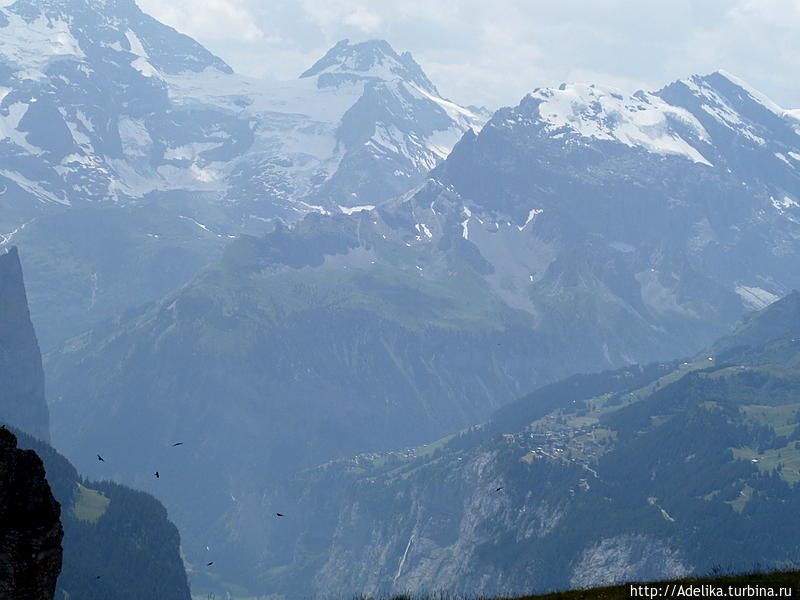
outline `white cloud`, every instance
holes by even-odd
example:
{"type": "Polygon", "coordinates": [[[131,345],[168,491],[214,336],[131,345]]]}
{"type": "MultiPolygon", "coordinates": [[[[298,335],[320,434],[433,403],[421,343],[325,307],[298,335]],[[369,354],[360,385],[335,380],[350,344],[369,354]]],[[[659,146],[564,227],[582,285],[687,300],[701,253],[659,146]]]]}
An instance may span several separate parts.
{"type": "Polygon", "coordinates": [[[406,0],[400,3],[375,0],[273,0],[267,4],[258,0],[178,0],[169,5],[143,0],[142,8],[197,39],[237,69],[256,76],[296,77],[339,39],[385,38],[399,51],[410,50],[443,93],[463,103],[480,103],[494,107],[515,102],[532,88],[567,81],[584,81],[617,86],[627,90],[657,88],[677,78],[722,68],[735,73],[782,105],[800,107],[800,90],[796,83],[796,57],[800,55],[800,4],[799,0],[507,0],[406,0]]]}
{"type": "Polygon", "coordinates": [[[256,23],[253,13],[248,9],[246,0],[172,0],[167,3],[157,0],[138,0],[141,9],[161,21],[202,42],[209,40],[242,40],[251,42],[260,40],[265,35],[256,23]]]}
{"type": "Polygon", "coordinates": [[[354,2],[347,0],[303,0],[301,4],[308,18],[315,22],[321,27],[334,29],[342,25],[351,26],[366,33],[378,31],[384,21],[379,14],[368,7],[366,3],[354,2]]]}
{"type": "Polygon", "coordinates": [[[372,32],[378,30],[382,23],[381,18],[376,14],[363,8],[358,8],[346,14],[343,18],[343,22],[349,25],[352,25],[366,32],[372,32]]]}

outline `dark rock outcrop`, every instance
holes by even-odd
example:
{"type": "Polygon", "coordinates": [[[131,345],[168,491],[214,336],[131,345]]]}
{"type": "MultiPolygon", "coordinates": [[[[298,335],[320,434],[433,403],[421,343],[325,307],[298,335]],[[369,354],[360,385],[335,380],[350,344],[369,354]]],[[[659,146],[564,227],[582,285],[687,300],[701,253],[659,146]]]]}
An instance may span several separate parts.
{"type": "Polygon", "coordinates": [[[44,389],[44,375],[39,347],[30,316],[20,261],[16,247],[12,247],[6,252],[0,251],[0,423],[11,425],[44,440],[49,440],[49,418],[44,389]]]}
{"type": "Polygon", "coordinates": [[[54,595],[57,581],[62,565],[62,545],[63,530],[60,520],[60,505],[54,498],[45,476],[45,471],[42,461],[34,451],[18,449],[16,436],[3,427],[0,431],[0,598],[20,600],[51,600],[54,595]]]}

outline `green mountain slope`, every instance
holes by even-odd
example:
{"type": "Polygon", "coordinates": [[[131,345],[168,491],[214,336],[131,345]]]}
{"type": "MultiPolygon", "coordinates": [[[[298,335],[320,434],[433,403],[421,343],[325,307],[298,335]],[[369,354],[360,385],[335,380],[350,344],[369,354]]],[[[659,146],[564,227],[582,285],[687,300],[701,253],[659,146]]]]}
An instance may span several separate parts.
{"type": "Polygon", "coordinates": [[[229,537],[230,546],[245,545],[258,569],[242,564],[238,576],[259,572],[249,583],[252,590],[276,589],[292,598],[330,590],[382,594],[444,590],[462,594],[506,595],[707,573],[716,568],[735,572],[800,564],[796,541],[800,526],[797,508],[800,498],[800,339],[773,339],[775,329],[765,326],[784,318],[783,331],[794,331],[794,294],[747,321],[767,333],[751,338],[756,345],[696,360],[658,364],[572,378],[550,385],[499,410],[486,425],[402,453],[367,454],[327,464],[296,476],[266,496],[243,498],[222,531],[238,531],[237,526],[278,505],[293,518],[288,522],[265,519],[246,536],[229,537]]]}
{"type": "MultiPolygon", "coordinates": [[[[627,600],[631,598],[633,589],[642,597],[698,597],[702,598],[725,597],[753,597],[760,593],[762,597],[791,597],[795,595],[800,583],[800,572],[780,570],[772,572],[756,572],[739,575],[722,575],[644,582],[632,582],[622,585],[554,592],[546,594],[528,595],[513,598],[483,598],[479,600],[627,600]]],[[[407,597],[399,596],[391,600],[402,600],[407,597]]],[[[443,600],[449,600],[447,596],[443,596],[443,600]]]]}
{"type": "Polygon", "coordinates": [[[486,418],[494,408],[529,389],[550,373],[570,370],[562,354],[542,352],[534,363],[525,358],[553,345],[535,333],[531,315],[508,307],[490,291],[475,271],[475,258],[457,235],[448,237],[452,251],[408,247],[387,222],[404,215],[406,208],[379,220],[364,212],[360,218],[310,218],[294,231],[279,229],[264,238],[243,237],[229,247],[219,262],[157,305],[133,312],[75,339],[48,357],[55,440],[90,476],[101,476],[100,466],[87,459],[99,450],[115,457],[115,477],[159,495],[186,534],[188,553],[205,553],[207,524],[223,515],[245,488],[338,456],[369,450],[380,451],[434,438],[486,418]],[[179,463],[160,455],[160,448],[176,439],[188,441],[179,463]],[[169,474],[155,485],[149,473],[158,468],[169,474]],[[203,504],[185,502],[189,493],[204,497],[203,504]],[[420,274],[419,265],[425,264],[430,273],[420,274]]]}
{"type": "Polygon", "coordinates": [[[72,208],[41,216],[29,222],[12,237],[23,251],[31,311],[45,353],[67,338],[122,312],[155,300],[188,281],[203,267],[219,255],[228,238],[227,231],[234,228],[228,221],[212,229],[204,225],[204,221],[224,221],[219,211],[207,207],[194,195],[185,194],[172,197],[168,203],[158,196],[131,206],[110,206],[72,208]]]}

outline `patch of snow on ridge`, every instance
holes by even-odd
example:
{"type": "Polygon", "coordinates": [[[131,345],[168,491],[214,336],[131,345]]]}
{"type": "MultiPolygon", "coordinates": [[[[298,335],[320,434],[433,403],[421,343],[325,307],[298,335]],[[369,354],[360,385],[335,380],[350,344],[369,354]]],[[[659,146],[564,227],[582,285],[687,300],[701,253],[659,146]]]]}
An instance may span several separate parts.
{"type": "Polygon", "coordinates": [[[2,10],[2,14],[8,19],[8,25],[2,29],[3,34],[0,38],[0,57],[4,57],[6,61],[20,69],[17,75],[20,79],[40,79],[45,77],[42,69],[54,58],[71,56],[79,59],[85,57],[78,42],[71,33],[68,24],[62,20],[50,20],[40,15],[36,20],[28,22],[13,12],[2,10]]]}
{"type": "Polygon", "coordinates": [[[164,153],[164,158],[170,160],[194,160],[202,152],[220,147],[222,144],[218,142],[194,142],[192,143],[172,148],[167,148],[164,153]]]}
{"type": "Polygon", "coordinates": [[[343,214],[351,215],[357,212],[366,211],[370,211],[375,209],[375,205],[365,205],[349,207],[339,205],[339,208],[343,214]]]}
{"type": "Polygon", "coordinates": [[[531,209],[524,224],[522,226],[518,226],[518,231],[523,231],[538,215],[544,213],[543,209],[531,209]]]}
{"type": "Polygon", "coordinates": [[[792,208],[796,208],[800,207],[798,203],[790,197],[786,196],[781,200],[776,200],[773,196],[769,196],[772,204],[779,212],[783,213],[785,209],[792,208]]]}
{"type": "Polygon", "coordinates": [[[60,198],[53,193],[41,186],[40,184],[30,180],[18,172],[11,171],[4,169],[0,169],[0,175],[12,181],[18,186],[38,199],[43,202],[47,201],[59,204],[70,205],[69,201],[60,198]]]}
{"type": "Polygon", "coordinates": [[[794,130],[797,135],[800,135],[800,109],[792,109],[784,111],[784,117],[794,122],[794,130]]]}
{"type": "Polygon", "coordinates": [[[472,215],[471,210],[464,205],[462,214],[467,218],[461,223],[462,229],[462,237],[467,240],[469,240],[469,221],[472,215]]]}
{"type": "Polygon", "coordinates": [[[457,121],[466,120],[467,122],[482,125],[486,119],[478,115],[466,108],[458,105],[450,101],[435,95],[431,94],[412,82],[408,82],[407,85],[429,100],[439,105],[447,114],[452,120],[457,121]]]}
{"type": "Polygon", "coordinates": [[[148,156],[152,147],[153,142],[143,119],[135,119],[125,116],[118,121],[118,130],[123,149],[127,155],[138,156],[148,156]]]}
{"type": "Polygon", "coordinates": [[[0,141],[6,139],[20,147],[35,155],[41,155],[43,150],[29,143],[27,139],[27,134],[18,130],[19,123],[28,111],[29,105],[21,102],[16,102],[7,107],[8,115],[4,116],[0,111],[0,141]]]}
{"type": "Polygon", "coordinates": [[[573,84],[562,86],[558,89],[539,89],[528,95],[532,98],[540,100],[539,115],[547,123],[550,130],[555,133],[565,128],[571,129],[583,137],[619,142],[631,147],[641,147],[658,154],[674,154],[686,157],[693,162],[713,166],[698,150],[673,130],[672,123],[676,120],[689,127],[699,140],[709,140],[709,135],[697,119],[686,110],[671,105],[655,95],[640,91],[631,96],[625,96],[621,92],[592,85],[573,84]]]}
{"type": "Polygon", "coordinates": [[[156,77],[160,75],[156,68],[149,62],[149,55],[146,51],[137,35],[132,30],[127,30],[125,33],[131,47],[131,52],[138,57],[130,64],[145,77],[156,77]]]}
{"type": "Polygon", "coordinates": [[[426,224],[422,223],[416,225],[417,231],[419,231],[428,237],[429,239],[433,237],[432,233],[426,224]]]}
{"type": "Polygon", "coordinates": [[[194,224],[200,228],[210,233],[214,233],[204,224],[199,222],[193,218],[182,215],[178,215],[180,219],[186,220],[194,224]]]}
{"type": "Polygon", "coordinates": [[[463,131],[457,127],[454,126],[446,130],[438,130],[425,139],[425,146],[428,148],[441,159],[446,159],[449,155],[455,145],[463,136],[463,131]]]}
{"type": "Polygon", "coordinates": [[[778,300],[778,296],[760,288],[756,287],[738,286],[735,291],[742,299],[745,304],[750,307],[757,310],[761,309],[778,300]]]}

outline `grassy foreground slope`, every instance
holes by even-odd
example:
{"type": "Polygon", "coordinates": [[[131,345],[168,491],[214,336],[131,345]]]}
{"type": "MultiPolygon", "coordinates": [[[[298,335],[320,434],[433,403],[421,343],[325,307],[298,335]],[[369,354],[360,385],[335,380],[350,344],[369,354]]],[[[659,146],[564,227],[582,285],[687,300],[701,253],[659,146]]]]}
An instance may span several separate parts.
{"type": "MultiPolygon", "coordinates": [[[[645,584],[636,583],[579,590],[556,592],[542,595],[524,596],[517,600],[619,600],[631,598],[631,586],[646,585],[650,587],[656,587],[660,590],[668,590],[667,586],[681,586],[685,587],[710,586],[717,588],[723,588],[727,591],[728,586],[735,586],[739,588],[749,585],[753,587],[787,588],[791,589],[791,597],[795,597],[795,592],[800,584],[800,571],[779,571],[768,573],[757,573],[729,576],[694,578],[687,578],[665,582],[653,582],[645,584]]],[[[692,597],[710,597],[701,595],[692,597]]],[[[679,597],[676,593],[671,597],[679,597]]]]}
{"type": "MultiPolygon", "coordinates": [[[[746,590],[739,597],[781,597],[781,588],[784,588],[783,597],[793,597],[800,584],[800,571],[776,571],[767,573],[756,573],[689,578],[668,581],[638,582],[595,588],[563,591],[510,598],[475,597],[470,600],[626,600],[637,597],[648,597],[647,592],[654,597],[682,597],[705,598],[717,597],[708,592],[709,588],[720,589],[729,594],[729,585],[739,589],[748,587],[761,589],[761,596],[756,592],[749,595],[746,590]],[[637,589],[639,596],[632,595],[632,588],[637,589]],[[776,590],[770,594],[766,588],[776,590]],[[645,592],[645,587],[652,591],[645,592]],[[689,591],[700,590],[694,593],[689,591]]],[[[462,597],[436,595],[417,600],[462,600],[462,597]]],[[[392,597],[391,600],[412,600],[411,596],[402,595],[392,597]]]]}

